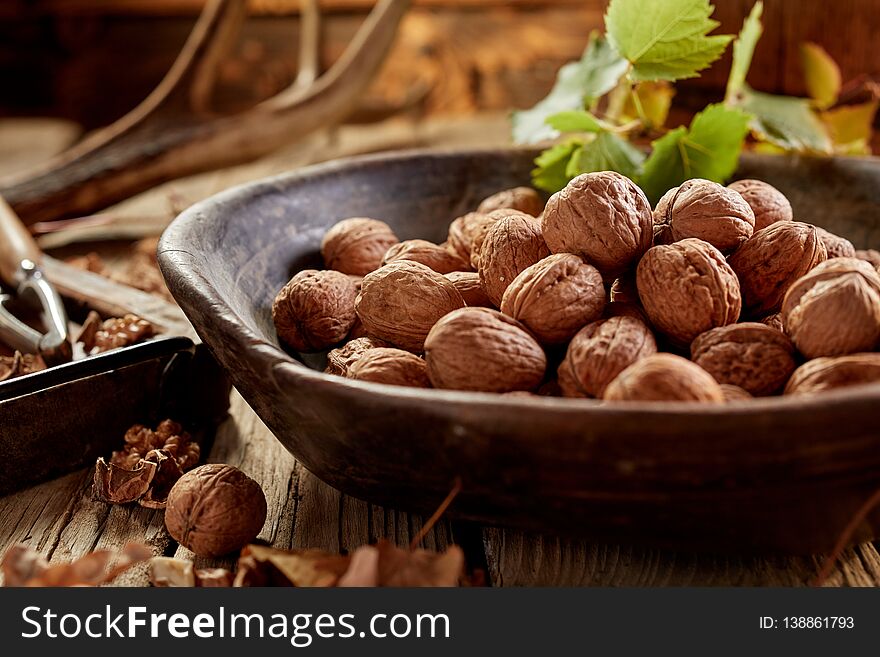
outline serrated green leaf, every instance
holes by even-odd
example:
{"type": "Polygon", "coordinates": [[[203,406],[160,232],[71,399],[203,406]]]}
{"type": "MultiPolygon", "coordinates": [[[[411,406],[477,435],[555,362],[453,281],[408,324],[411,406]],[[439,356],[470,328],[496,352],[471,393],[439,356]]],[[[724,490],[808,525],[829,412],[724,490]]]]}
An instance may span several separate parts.
{"type": "Polygon", "coordinates": [[[566,64],[559,71],[556,82],[549,95],[529,110],[513,112],[513,137],[515,142],[523,144],[534,143],[558,137],[558,132],[545,123],[547,118],[563,111],[581,109],[595,99],[599,98],[615,87],[628,68],[628,63],[613,49],[605,38],[594,33],[580,61],[566,64]]]}
{"type": "Polygon", "coordinates": [[[537,188],[553,193],[563,188],[571,178],[566,172],[573,154],[581,148],[582,142],[577,140],[573,140],[553,146],[542,152],[535,160],[536,167],[532,172],[532,184],[537,188]]]}
{"type": "Polygon", "coordinates": [[[615,171],[632,179],[637,178],[645,158],[644,153],[629,142],[614,133],[602,132],[572,155],[566,174],[571,178],[581,174],[597,171],[615,171]]]}
{"type": "Polygon", "coordinates": [[[755,91],[745,85],[739,95],[736,106],[752,116],[751,129],[759,139],[772,143],[788,151],[807,153],[829,154],[831,150],[831,141],[821,121],[812,110],[808,99],[768,94],[755,91]]]}
{"type": "Polygon", "coordinates": [[[763,27],[760,19],[763,11],[763,1],[755,3],[749,15],[744,22],[743,26],[733,46],[732,63],[727,85],[726,99],[734,99],[744,87],[751,64],[756,46],[763,32],[763,27]]]}
{"type": "Polygon", "coordinates": [[[629,74],[632,81],[674,80],[692,77],[721,56],[731,39],[731,35],[707,35],[720,24],[710,18],[713,8],[708,0],[611,0],[605,18],[606,30],[610,44],[633,66],[629,74]]]}
{"type": "Polygon", "coordinates": [[[654,142],[652,153],[645,162],[639,182],[653,204],[667,191],[688,179],[696,177],[722,182],[729,178],[735,170],[744,139],[748,131],[748,116],[737,109],[714,103],[695,116],[689,128],[679,127],[654,142]]]}
{"type": "Polygon", "coordinates": [[[554,114],[546,119],[546,123],[551,127],[559,132],[600,132],[612,128],[609,124],[584,110],[572,110],[554,114]]]}
{"type": "Polygon", "coordinates": [[[837,64],[821,46],[813,43],[802,43],[800,49],[800,55],[804,78],[808,93],[819,109],[826,109],[832,106],[837,100],[840,92],[842,81],[841,72],[837,64]]]}

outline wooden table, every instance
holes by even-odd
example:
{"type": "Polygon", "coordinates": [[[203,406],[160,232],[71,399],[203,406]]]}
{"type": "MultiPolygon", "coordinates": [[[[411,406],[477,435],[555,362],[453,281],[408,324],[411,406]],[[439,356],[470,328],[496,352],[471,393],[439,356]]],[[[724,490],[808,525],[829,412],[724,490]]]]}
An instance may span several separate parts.
{"type": "MultiPolygon", "coordinates": [[[[811,584],[823,562],[822,557],[771,557],[694,554],[656,550],[642,547],[599,544],[441,520],[426,536],[423,545],[430,549],[442,549],[453,541],[463,546],[471,566],[485,569],[492,586],[550,585],[655,586],[700,585],[798,586],[811,584]]],[[[229,419],[220,426],[207,460],[239,466],[262,485],[268,501],[268,516],[260,538],[280,548],[314,547],[335,552],[348,551],[379,538],[387,538],[401,545],[407,545],[425,521],[421,516],[372,505],[339,492],[314,477],[285,450],[238,394],[233,392],[229,419]]],[[[92,498],[90,467],[0,499],[0,553],[17,542],[32,546],[52,561],[70,560],[97,548],[117,548],[129,541],[145,541],[157,555],[194,556],[171,539],[164,528],[163,512],[132,506],[111,506],[92,498]]],[[[379,127],[350,127],[317,135],[258,163],[174,183],[131,200],[112,210],[118,231],[129,235],[158,216],[169,216],[169,199],[189,203],[234,184],[321,160],[382,149],[421,146],[506,145],[507,127],[502,117],[491,116],[462,121],[394,121],[379,127]]],[[[880,586],[880,555],[873,544],[865,544],[845,552],[825,584],[845,586],[880,586]]],[[[141,566],[118,579],[117,584],[146,585],[146,568],[141,566]]],[[[232,565],[233,560],[195,560],[200,565],[232,565]]],[[[0,124],[0,134],[14,126],[0,124]]],[[[56,244],[67,240],[53,237],[56,244]]]]}

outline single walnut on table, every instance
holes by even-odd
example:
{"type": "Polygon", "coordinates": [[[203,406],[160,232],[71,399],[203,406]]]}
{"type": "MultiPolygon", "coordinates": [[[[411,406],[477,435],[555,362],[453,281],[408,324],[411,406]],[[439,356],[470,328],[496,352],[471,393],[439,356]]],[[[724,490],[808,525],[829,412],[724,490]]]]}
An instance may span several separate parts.
{"type": "Polygon", "coordinates": [[[296,274],[277,295],[272,308],[272,317],[280,340],[296,351],[303,352],[321,351],[343,340],[354,325],[357,291],[355,283],[346,275],[334,270],[303,270],[296,274]]]}
{"type": "Polygon", "coordinates": [[[608,171],[581,175],[575,178],[562,190],[551,197],[544,211],[542,226],[544,238],[552,253],[572,253],[580,256],[599,270],[609,281],[629,268],[650,248],[653,238],[651,207],[645,194],[629,179],[617,173],[608,171]]]}
{"type": "Polygon", "coordinates": [[[739,193],[752,209],[755,217],[754,231],[759,231],[776,222],[789,221],[793,219],[792,208],[788,199],[778,189],[763,181],[751,179],[742,179],[729,184],[728,188],[739,193]]]}
{"type": "Polygon", "coordinates": [[[363,276],[379,267],[383,257],[390,247],[399,241],[397,237],[386,223],[374,219],[364,218],[350,218],[335,224],[324,236],[321,246],[321,251],[326,267],[347,274],[363,276]]]}
{"type": "Polygon", "coordinates": [[[719,250],[707,243],[691,237],[672,244],[653,247],[644,255],[637,268],[637,288],[645,311],[652,324],[679,346],[688,346],[695,337],[709,329],[734,323],[739,318],[741,306],[739,281],[719,250]]]}
{"type": "Polygon", "coordinates": [[[554,254],[523,270],[511,283],[504,293],[500,308],[503,313],[519,321],[543,344],[560,344],[568,341],[583,326],[601,317],[605,304],[605,291],[601,275],[594,267],[583,262],[580,257],[570,254],[554,254]]]}
{"type": "Polygon", "coordinates": [[[783,325],[800,352],[808,358],[841,355],[875,349],[880,341],[880,274],[867,262],[854,258],[834,258],[819,265],[792,285],[785,296],[782,309],[783,325]]]}
{"type": "Polygon", "coordinates": [[[435,324],[425,340],[425,356],[432,385],[438,388],[491,392],[532,391],[543,381],[546,366],[546,357],[542,348],[521,324],[497,311],[485,308],[463,308],[450,313],[435,324]]]}
{"type": "Polygon", "coordinates": [[[128,314],[119,318],[109,318],[103,321],[97,312],[91,311],[83,324],[79,334],[74,341],[82,343],[85,351],[89,355],[93,355],[114,349],[136,344],[154,336],[156,331],[153,325],[149,322],[132,314],[128,314]]]}
{"type": "Polygon", "coordinates": [[[606,388],[602,399],[613,401],[680,401],[722,403],[726,400],[723,391],[711,375],[694,363],[681,357],[667,353],[659,353],[638,360],[620,373],[606,388]]]}

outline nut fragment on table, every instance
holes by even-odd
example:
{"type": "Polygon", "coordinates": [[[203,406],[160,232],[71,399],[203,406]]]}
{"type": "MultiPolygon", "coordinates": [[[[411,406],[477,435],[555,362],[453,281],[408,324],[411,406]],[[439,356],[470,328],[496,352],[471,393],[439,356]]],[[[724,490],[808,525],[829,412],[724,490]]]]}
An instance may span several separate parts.
{"type": "Polygon", "coordinates": [[[36,354],[23,354],[16,350],[12,356],[4,356],[0,355],[0,382],[12,379],[46,369],[46,365],[40,356],[36,354]]]}
{"type": "Polygon", "coordinates": [[[82,343],[85,351],[89,356],[115,349],[128,346],[142,342],[156,335],[156,330],[152,323],[133,314],[127,314],[122,317],[114,317],[102,320],[98,313],[91,311],[83,324],[80,332],[74,341],[82,343]]]}

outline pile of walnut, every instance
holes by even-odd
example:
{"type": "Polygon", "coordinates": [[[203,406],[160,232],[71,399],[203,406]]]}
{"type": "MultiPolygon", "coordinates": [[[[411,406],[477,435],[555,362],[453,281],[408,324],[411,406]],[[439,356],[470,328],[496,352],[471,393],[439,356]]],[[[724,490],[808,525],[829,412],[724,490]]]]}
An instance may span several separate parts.
{"type": "Polygon", "coordinates": [[[279,339],[294,351],[313,352],[330,348],[327,372],[354,379],[397,385],[505,393],[520,391],[618,401],[670,401],[735,402],[755,396],[813,393],[842,386],[880,380],[880,252],[856,250],[849,241],[810,224],[794,221],[789,201],[776,188],[757,180],[740,180],[727,187],[697,178],[667,192],[653,211],[644,193],[631,180],[610,171],[578,176],[543,206],[536,192],[522,187],[486,198],[476,211],[453,220],[443,245],[419,239],[400,241],[385,222],[364,218],[346,219],[328,230],[321,248],[327,270],[300,271],[278,294],[272,310],[279,339]]]}

